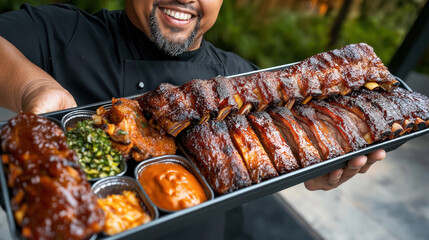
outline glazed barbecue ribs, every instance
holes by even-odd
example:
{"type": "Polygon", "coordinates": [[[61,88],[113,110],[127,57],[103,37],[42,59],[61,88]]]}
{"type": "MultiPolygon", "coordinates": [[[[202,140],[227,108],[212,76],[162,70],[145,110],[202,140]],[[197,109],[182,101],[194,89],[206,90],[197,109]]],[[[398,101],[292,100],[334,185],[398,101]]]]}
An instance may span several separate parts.
{"type": "Polygon", "coordinates": [[[272,163],[275,167],[278,173],[282,174],[293,171],[300,168],[300,166],[298,162],[294,156],[291,149],[283,137],[270,116],[267,112],[261,111],[263,112],[256,112],[249,115],[248,119],[262,144],[266,152],[270,158],[272,163]]]}
{"type": "Polygon", "coordinates": [[[232,141],[239,152],[243,159],[253,183],[258,183],[264,180],[274,177],[278,176],[278,174],[270,159],[264,149],[256,134],[251,127],[249,123],[244,115],[232,114],[225,119],[232,141]]]}
{"type": "Polygon", "coordinates": [[[320,120],[316,113],[316,110],[311,107],[307,105],[298,105],[291,110],[295,118],[306,133],[309,138],[320,154],[323,160],[333,158],[344,154],[345,153],[333,134],[328,127],[324,122],[320,120]]]}
{"type": "Polygon", "coordinates": [[[286,106],[290,109],[296,103],[306,103],[313,98],[324,99],[333,96],[344,95],[364,87],[373,90],[379,88],[389,91],[393,89],[398,85],[398,81],[387,69],[376,55],[371,47],[365,43],[348,45],[344,47],[315,55],[283,70],[258,72],[250,75],[227,78],[219,77],[207,80],[194,80],[179,87],[169,84],[162,84],[155,90],[142,95],[137,99],[142,109],[160,124],[169,134],[176,136],[184,129],[194,122],[201,123],[207,121],[210,117],[220,120],[224,119],[230,112],[236,111],[244,116],[253,111],[262,111],[269,107],[278,106],[286,106]]]}
{"type": "Polygon", "coordinates": [[[295,158],[299,160],[301,167],[306,167],[311,165],[322,161],[320,154],[310,140],[305,132],[293,116],[289,109],[282,107],[277,107],[269,110],[268,112],[273,119],[275,124],[281,132],[284,138],[288,143],[291,148],[295,158]]]}
{"type": "Polygon", "coordinates": [[[248,176],[248,184],[256,184],[283,174],[343,155],[350,152],[359,150],[373,143],[379,142],[388,138],[392,139],[409,131],[417,131],[428,127],[429,111],[429,100],[426,96],[399,88],[388,92],[383,91],[357,90],[346,96],[337,96],[322,100],[314,98],[305,104],[295,104],[290,111],[287,107],[269,107],[262,111],[253,112],[242,116],[238,112],[229,114],[223,121],[215,120],[200,124],[195,124],[181,134],[179,140],[183,147],[183,151],[193,159],[197,159],[197,167],[210,182],[218,194],[233,191],[244,185],[231,183],[237,182],[237,176],[248,176]],[[220,190],[214,183],[218,183],[228,182],[226,190],[220,190]],[[224,174],[219,174],[218,167],[224,174]]]}
{"type": "Polygon", "coordinates": [[[193,161],[209,184],[217,195],[222,195],[247,186],[251,185],[252,181],[241,156],[234,146],[231,139],[225,122],[213,121],[209,121],[204,124],[191,126],[179,135],[179,140],[190,160],[193,161]]]}
{"type": "Polygon", "coordinates": [[[28,239],[56,239],[60,236],[65,239],[88,239],[94,234],[101,231],[104,225],[104,213],[97,203],[97,198],[91,191],[91,186],[87,181],[84,173],[80,168],[77,162],[78,158],[75,152],[68,149],[65,135],[61,128],[53,122],[30,113],[21,113],[12,119],[2,128],[1,135],[2,158],[7,178],[8,186],[11,190],[11,206],[17,223],[21,228],[21,235],[28,239]]]}
{"type": "Polygon", "coordinates": [[[207,80],[195,79],[179,87],[169,84],[162,84],[155,90],[144,94],[136,99],[145,114],[156,122],[168,133],[173,136],[180,136],[179,141],[185,153],[191,156],[219,194],[233,191],[247,185],[236,179],[243,179],[243,172],[247,172],[249,184],[256,184],[271,178],[361,149],[371,144],[394,138],[413,131],[421,130],[429,126],[429,99],[425,96],[399,88],[399,82],[387,69],[369,45],[361,43],[348,45],[341,48],[317,54],[281,70],[264,71],[229,77],[218,76],[207,80]],[[235,164],[233,169],[228,170],[221,168],[222,162],[235,164]],[[217,158],[209,151],[215,151],[217,158]]]}

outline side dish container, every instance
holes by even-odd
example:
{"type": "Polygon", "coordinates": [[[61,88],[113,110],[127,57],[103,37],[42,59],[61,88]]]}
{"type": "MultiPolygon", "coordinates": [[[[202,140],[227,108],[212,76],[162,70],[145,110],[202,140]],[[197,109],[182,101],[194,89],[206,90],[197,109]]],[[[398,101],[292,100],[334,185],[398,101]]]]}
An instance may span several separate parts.
{"type": "MultiPolygon", "coordinates": [[[[61,119],[61,126],[66,133],[71,129],[75,127],[77,123],[87,120],[91,120],[93,115],[95,114],[95,111],[89,110],[76,110],[68,113],[64,115],[61,119]]],[[[114,176],[124,176],[127,171],[127,164],[125,160],[126,159],[122,159],[119,165],[119,173],[114,176]]],[[[103,179],[100,177],[95,177],[88,180],[92,183],[94,183],[100,179],[103,179]]]]}
{"type": "MultiPolygon", "coordinates": [[[[205,193],[208,202],[214,198],[214,194],[208,183],[206,181],[201,175],[194,165],[185,158],[181,156],[177,155],[166,155],[164,156],[158,157],[143,161],[135,168],[134,175],[138,182],[140,182],[140,177],[143,170],[148,167],[152,165],[160,164],[165,163],[171,163],[178,164],[183,167],[193,175],[197,179],[205,193]]],[[[162,212],[167,213],[177,212],[175,211],[169,210],[158,207],[162,212]]]]}

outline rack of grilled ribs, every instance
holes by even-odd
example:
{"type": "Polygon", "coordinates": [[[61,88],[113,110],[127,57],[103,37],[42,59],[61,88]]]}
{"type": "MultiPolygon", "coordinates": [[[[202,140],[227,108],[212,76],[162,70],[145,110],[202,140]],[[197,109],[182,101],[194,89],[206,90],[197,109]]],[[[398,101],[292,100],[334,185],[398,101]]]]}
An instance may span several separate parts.
{"type": "Polygon", "coordinates": [[[314,98],[305,104],[296,104],[290,109],[286,107],[271,106],[262,111],[241,115],[237,113],[229,114],[223,121],[211,120],[205,123],[192,125],[180,134],[178,140],[182,147],[183,152],[195,163],[217,194],[224,194],[246,186],[251,183],[237,185],[237,179],[250,179],[253,184],[302,168],[361,149],[373,143],[395,138],[411,131],[417,131],[429,127],[429,98],[421,94],[398,88],[389,92],[383,91],[373,91],[362,89],[345,96],[337,96],[322,100],[314,98]],[[218,189],[221,182],[223,187],[218,189]]]}
{"type": "Polygon", "coordinates": [[[65,134],[59,126],[44,118],[28,113],[22,113],[12,119],[2,128],[1,137],[2,160],[7,178],[7,182],[11,195],[11,205],[17,224],[21,227],[22,237],[29,239],[88,239],[94,234],[101,231],[104,224],[104,214],[91,190],[84,173],[77,164],[78,158],[74,151],[68,149],[65,134]]]}
{"type": "MultiPolygon", "coordinates": [[[[286,106],[290,109],[296,103],[307,103],[311,98],[322,99],[333,96],[344,95],[364,87],[371,90],[379,88],[389,91],[397,86],[398,82],[383,64],[371,47],[364,43],[347,45],[341,48],[317,54],[288,68],[275,71],[265,71],[243,76],[226,78],[221,76],[206,80],[197,79],[180,86],[176,86],[169,84],[162,84],[155,90],[148,92],[137,98],[142,110],[154,120],[171,135],[176,136],[193,122],[203,123],[211,119],[223,120],[232,111],[246,116],[250,111],[261,111],[271,106],[286,106]]],[[[373,141],[382,136],[371,136],[373,141]]]]}
{"type": "Polygon", "coordinates": [[[252,181],[244,163],[239,153],[234,146],[231,139],[225,122],[221,121],[209,121],[204,124],[192,126],[180,135],[180,141],[188,156],[194,163],[217,195],[222,195],[247,186],[251,185],[252,181]]]}

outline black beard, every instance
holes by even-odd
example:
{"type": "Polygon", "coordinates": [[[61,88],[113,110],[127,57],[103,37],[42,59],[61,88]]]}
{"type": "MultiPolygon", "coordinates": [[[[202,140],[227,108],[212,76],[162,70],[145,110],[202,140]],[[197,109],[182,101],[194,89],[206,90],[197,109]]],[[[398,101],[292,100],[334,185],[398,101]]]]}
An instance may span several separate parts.
{"type": "MultiPolygon", "coordinates": [[[[197,33],[200,26],[200,17],[198,17],[197,23],[194,29],[191,33],[189,37],[182,43],[170,41],[165,38],[162,34],[158,23],[156,19],[156,7],[154,7],[151,13],[150,18],[150,22],[152,39],[155,43],[159,49],[160,49],[170,56],[176,56],[188,50],[190,46],[194,43],[195,37],[197,33]]],[[[176,32],[180,31],[176,28],[172,28],[170,32],[176,32]]]]}

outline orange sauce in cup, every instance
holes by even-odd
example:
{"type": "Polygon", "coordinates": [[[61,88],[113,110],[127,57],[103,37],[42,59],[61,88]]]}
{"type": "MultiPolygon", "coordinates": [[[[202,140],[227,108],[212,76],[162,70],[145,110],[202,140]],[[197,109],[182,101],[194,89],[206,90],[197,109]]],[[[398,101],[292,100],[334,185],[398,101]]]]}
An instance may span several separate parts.
{"type": "Polygon", "coordinates": [[[179,210],[197,205],[207,200],[206,194],[203,188],[195,176],[184,167],[182,165],[174,163],[155,163],[143,168],[143,169],[139,174],[139,181],[143,188],[155,205],[163,209],[173,211],[179,210]]]}

